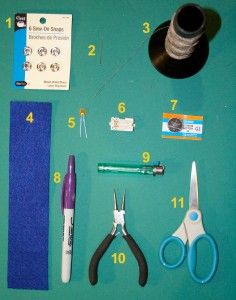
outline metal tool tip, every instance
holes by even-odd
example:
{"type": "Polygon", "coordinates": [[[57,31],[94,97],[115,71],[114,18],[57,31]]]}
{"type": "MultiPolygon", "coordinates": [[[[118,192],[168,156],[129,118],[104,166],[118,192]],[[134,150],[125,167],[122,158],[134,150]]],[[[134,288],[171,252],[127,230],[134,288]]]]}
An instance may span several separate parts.
{"type": "Polygon", "coordinates": [[[121,209],[124,210],[125,210],[125,193],[124,191],[122,198],[122,204],[121,209]]]}
{"type": "Polygon", "coordinates": [[[114,210],[117,210],[117,200],[115,188],[114,190],[114,210]]]}

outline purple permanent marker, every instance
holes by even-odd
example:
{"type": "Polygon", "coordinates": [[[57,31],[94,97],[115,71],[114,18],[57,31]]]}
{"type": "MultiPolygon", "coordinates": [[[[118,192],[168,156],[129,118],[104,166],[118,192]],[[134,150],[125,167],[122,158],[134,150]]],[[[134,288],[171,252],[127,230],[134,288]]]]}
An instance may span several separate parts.
{"type": "Polygon", "coordinates": [[[63,283],[67,283],[70,281],[71,273],[72,254],[73,238],[73,232],[74,214],[75,204],[76,184],[75,163],[75,159],[74,155],[70,155],[68,162],[68,171],[64,178],[63,186],[62,190],[61,203],[62,212],[64,217],[63,233],[62,252],[62,257],[61,278],[63,283]]]}

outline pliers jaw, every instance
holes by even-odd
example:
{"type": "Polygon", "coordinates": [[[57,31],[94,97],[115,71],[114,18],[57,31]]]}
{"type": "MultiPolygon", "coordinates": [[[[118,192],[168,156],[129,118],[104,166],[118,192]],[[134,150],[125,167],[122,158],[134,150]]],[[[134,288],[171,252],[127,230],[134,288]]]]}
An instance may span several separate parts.
{"type": "Polygon", "coordinates": [[[125,216],[124,218],[125,212],[125,192],[122,197],[122,201],[121,210],[118,210],[117,199],[115,190],[114,192],[114,211],[113,209],[114,217],[113,226],[111,231],[111,235],[115,235],[117,230],[118,225],[121,225],[123,235],[127,235],[128,233],[126,229],[125,222],[125,216]]]}

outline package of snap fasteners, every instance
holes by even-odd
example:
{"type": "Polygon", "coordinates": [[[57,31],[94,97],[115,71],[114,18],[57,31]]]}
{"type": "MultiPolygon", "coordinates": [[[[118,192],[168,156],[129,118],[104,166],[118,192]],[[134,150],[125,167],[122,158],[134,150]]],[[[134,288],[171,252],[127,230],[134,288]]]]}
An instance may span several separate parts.
{"type": "Polygon", "coordinates": [[[20,89],[36,89],[69,90],[69,87],[71,56],[71,39],[72,15],[66,14],[50,14],[18,13],[15,17],[14,46],[14,68],[13,83],[15,88],[20,89]]]}

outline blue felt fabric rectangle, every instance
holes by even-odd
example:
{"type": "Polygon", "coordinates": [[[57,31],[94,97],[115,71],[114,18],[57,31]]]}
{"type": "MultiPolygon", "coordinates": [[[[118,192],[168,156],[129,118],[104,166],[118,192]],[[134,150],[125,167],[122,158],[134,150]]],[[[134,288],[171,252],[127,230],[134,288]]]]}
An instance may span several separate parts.
{"type": "Polygon", "coordinates": [[[9,165],[9,221],[8,244],[8,288],[48,290],[48,241],[49,219],[49,188],[50,166],[51,113],[51,103],[19,102],[13,101],[10,105],[10,142],[9,165]]]}

